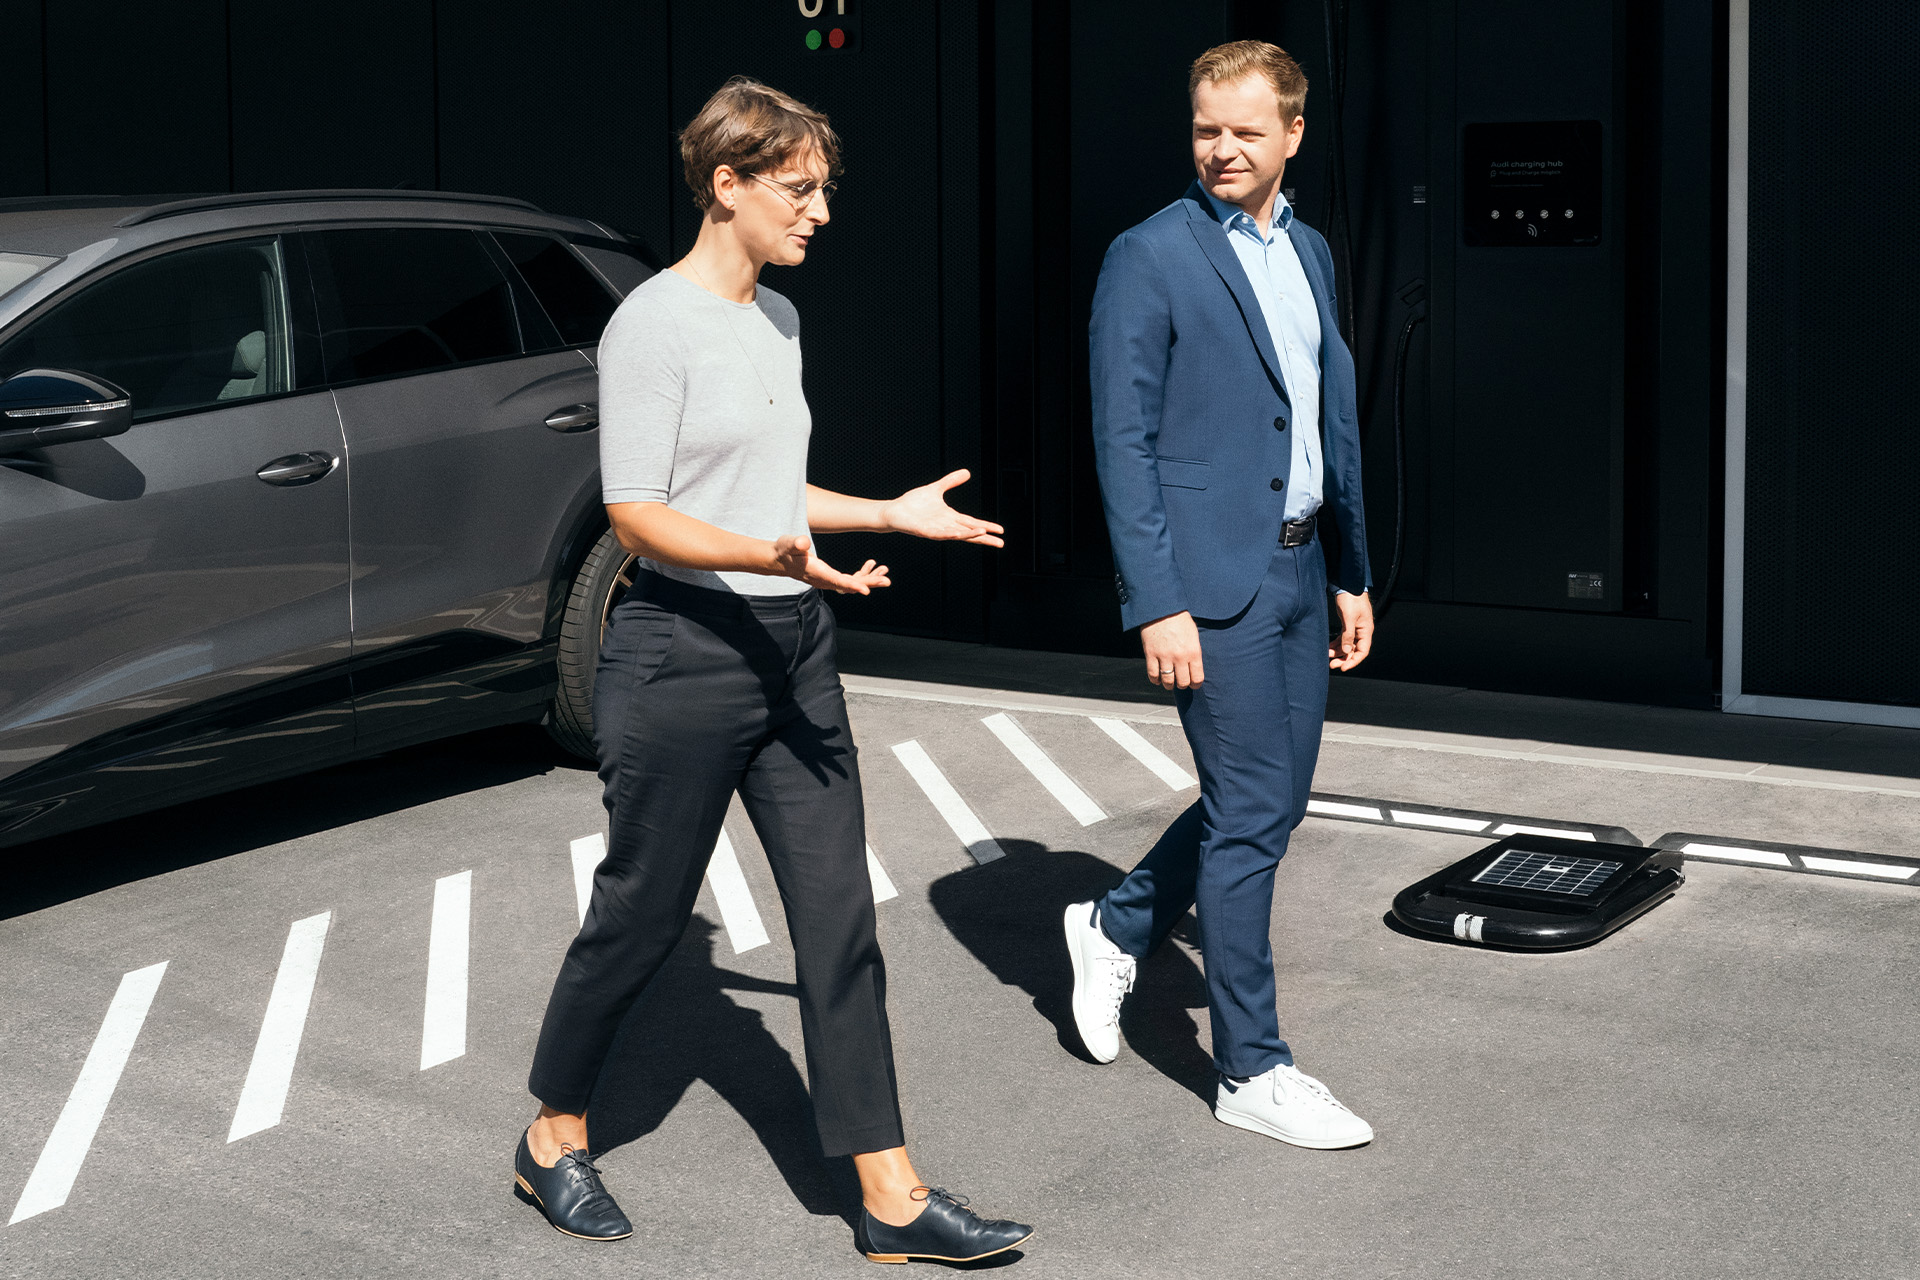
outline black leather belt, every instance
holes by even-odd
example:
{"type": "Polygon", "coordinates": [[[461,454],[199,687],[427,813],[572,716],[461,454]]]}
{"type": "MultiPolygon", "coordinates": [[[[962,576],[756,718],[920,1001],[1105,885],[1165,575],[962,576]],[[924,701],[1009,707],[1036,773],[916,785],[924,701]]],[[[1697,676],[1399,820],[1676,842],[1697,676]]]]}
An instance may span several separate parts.
{"type": "Polygon", "coordinates": [[[1306,545],[1314,539],[1317,523],[1317,516],[1308,516],[1297,520],[1284,522],[1279,539],[1281,547],[1288,548],[1306,545]]]}

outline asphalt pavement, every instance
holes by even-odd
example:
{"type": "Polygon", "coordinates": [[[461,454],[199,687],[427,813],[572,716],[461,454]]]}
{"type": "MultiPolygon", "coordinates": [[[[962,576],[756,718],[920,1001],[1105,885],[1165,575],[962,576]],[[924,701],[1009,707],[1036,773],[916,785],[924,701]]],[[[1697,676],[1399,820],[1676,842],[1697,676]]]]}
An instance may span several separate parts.
{"type": "MultiPolygon", "coordinates": [[[[1089,1062],[1072,1033],[1059,910],[1114,883],[1197,791],[1173,711],[1127,663],[854,639],[845,665],[868,802],[872,873],[911,1151],[924,1178],[1038,1227],[1032,1243],[995,1264],[1047,1276],[1920,1277],[1920,1102],[1911,1049],[1920,1039],[1919,876],[1920,734],[1339,680],[1316,792],[1325,798],[1280,869],[1273,926],[1282,1026],[1301,1063],[1377,1129],[1369,1148],[1302,1151],[1214,1122],[1204,995],[1191,921],[1140,970],[1117,1063],[1089,1062]],[[1484,845],[1503,823],[1704,836],[1676,897],[1599,945],[1558,955],[1502,952],[1408,935],[1385,916],[1397,890],[1484,845]]],[[[528,728],[479,734],[7,851],[0,935],[0,1232],[0,1275],[46,1277],[826,1276],[864,1274],[845,1215],[858,1201],[847,1162],[822,1159],[812,1134],[785,922],[757,840],[736,805],[686,940],[624,1032],[590,1114],[602,1170],[638,1230],[613,1246],[562,1238],[511,1193],[510,1152],[533,1107],[523,1083],[550,983],[580,917],[579,886],[605,828],[597,780],[528,728]]]]}

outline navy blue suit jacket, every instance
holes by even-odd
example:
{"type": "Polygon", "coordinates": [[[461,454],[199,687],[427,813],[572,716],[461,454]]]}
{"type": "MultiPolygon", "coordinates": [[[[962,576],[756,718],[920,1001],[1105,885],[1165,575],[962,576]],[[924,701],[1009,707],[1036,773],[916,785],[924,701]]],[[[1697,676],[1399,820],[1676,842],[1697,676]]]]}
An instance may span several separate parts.
{"type": "Polygon", "coordinates": [[[1209,620],[1234,617],[1250,603],[1265,575],[1281,531],[1285,496],[1271,482],[1290,478],[1290,430],[1318,430],[1322,444],[1324,488],[1319,527],[1332,587],[1357,594],[1371,587],[1365,547],[1354,365],[1335,318],[1332,260],[1324,238],[1294,218],[1288,232],[1313,290],[1321,322],[1321,422],[1295,425],[1266,320],[1233,248],[1196,181],[1182,198],[1116,238],[1105,257],[1094,299],[1090,334],[1093,426],[1099,479],[1114,556],[1123,627],[1130,629],[1183,610],[1209,620]]]}

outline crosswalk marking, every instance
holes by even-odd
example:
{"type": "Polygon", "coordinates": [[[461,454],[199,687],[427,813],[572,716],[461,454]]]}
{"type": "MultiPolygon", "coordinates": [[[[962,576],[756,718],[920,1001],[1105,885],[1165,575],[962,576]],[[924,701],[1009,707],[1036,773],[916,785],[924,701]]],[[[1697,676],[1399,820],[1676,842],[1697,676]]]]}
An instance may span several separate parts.
{"type": "Polygon", "coordinates": [[[1111,738],[1161,779],[1169,788],[1177,791],[1196,785],[1198,781],[1152,744],[1130,724],[1122,720],[1098,716],[1089,718],[1111,738]]]}
{"type": "Polygon", "coordinates": [[[916,739],[892,746],[894,754],[979,865],[1005,857],[1005,852],[916,739]]]}
{"type": "Polygon", "coordinates": [[[124,974],[73,1087],[9,1220],[11,1224],[64,1205],[101,1123],[168,964],[163,962],[124,974]]]}
{"type": "Polygon", "coordinates": [[[865,847],[866,862],[873,893],[873,900],[877,904],[898,896],[898,891],[869,843],[865,847]]]}
{"type": "Polygon", "coordinates": [[[593,875],[596,867],[606,854],[606,842],[603,835],[597,833],[571,841],[571,856],[579,919],[583,925],[591,896],[593,875]]]}
{"type": "Polygon", "coordinates": [[[468,870],[436,880],[430,932],[420,1065],[421,1071],[466,1055],[472,871],[468,870]]]}
{"type": "Polygon", "coordinates": [[[1084,827],[1102,821],[1108,816],[1094,800],[1068,776],[1052,758],[1006,713],[997,713],[983,719],[983,723],[1052,796],[1084,827]]]}
{"type": "Polygon", "coordinates": [[[724,828],[720,834],[708,868],[707,879],[716,900],[736,955],[767,944],[769,938],[742,872],[736,853],[724,828]]]}
{"type": "Polygon", "coordinates": [[[331,918],[330,910],[298,921],[291,926],[248,1072],[227,1139],[229,1143],[280,1124],[331,918]]]}
{"type": "Polygon", "coordinates": [[[1390,813],[1394,822],[1405,825],[1414,825],[1466,832],[1480,832],[1490,824],[1486,819],[1463,818],[1450,815],[1395,809],[1390,809],[1390,813]]]}

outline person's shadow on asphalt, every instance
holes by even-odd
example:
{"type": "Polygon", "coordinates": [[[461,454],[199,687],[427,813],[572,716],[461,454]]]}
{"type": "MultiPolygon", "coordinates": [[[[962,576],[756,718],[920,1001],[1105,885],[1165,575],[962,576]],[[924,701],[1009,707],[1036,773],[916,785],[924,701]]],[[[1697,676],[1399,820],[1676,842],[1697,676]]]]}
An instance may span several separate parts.
{"type": "MultiPolygon", "coordinates": [[[[946,927],[998,980],[1027,992],[1038,1014],[1050,1023],[1061,1046],[1075,1056],[1091,1062],[1073,1025],[1071,1009],[1072,969],[1063,938],[1062,917],[1067,904],[1096,898],[1119,882],[1123,873],[1086,852],[1052,850],[1034,841],[1001,839],[1006,857],[943,877],[930,887],[930,901],[946,927]]],[[[1164,945],[1139,965],[1135,990],[1123,1007],[1121,1028],[1125,1044],[1155,1068],[1211,1105],[1218,1078],[1209,1051],[1202,1045],[1191,1010],[1207,1007],[1203,972],[1180,946],[1164,945]]],[[[1198,940],[1191,912],[1174,927],[1172,939],[1192,945],[1198,940]]]]}
{"type": "Polygon", "coordinates": [[[660,1126],[695,1080],[703,1080],[751,1126],[796,1198],[810,1214],[842,1217],[850,1226],[861,1196],[850,1158],[827,1158],[819,1146],[808,1092],[790,1054],[766,1028],[762,1014],[732,1000],[728,990],[797,996],[795,983],[775,982],[717,966],[714,953],[719,927],[696,914],[682,940],[624,1025],[599,1078],[589,1109],[592,1147],[597,1155],[645,1137],[660,1126]]]}

